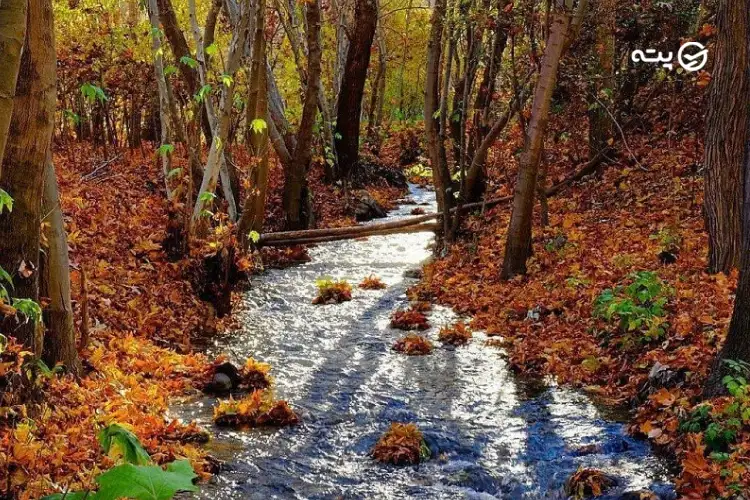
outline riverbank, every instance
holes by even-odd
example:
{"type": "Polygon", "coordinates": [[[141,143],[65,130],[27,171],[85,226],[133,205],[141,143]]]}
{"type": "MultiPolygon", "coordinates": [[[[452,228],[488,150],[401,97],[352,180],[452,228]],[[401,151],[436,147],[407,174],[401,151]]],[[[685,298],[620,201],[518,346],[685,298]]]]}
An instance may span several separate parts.
{"type": "MultiPolygon", "coordinates": [[[[693,133],[654,141],[655,133],[628,138],[630,150],[638,152],[636,161],[626,150],[599,175],[578,184],[549,200],[549,226],[541,229],[537,218],[528,276],[507,282],[499,279],[510,206],[500,206],[469,218],[460,242],[451,249],[446,257],[426,266],[424,282],[412,292],[473,316],[472,326],[485,331],[508,351],[508,361],[514,370],[532,376],[554,376],[560,383],[580,388],[614,404],[632,404],[635,411],[629,430],[676,455],[682,471],[676,481],[680,492],[688,498],[723,497],[750,487],[746,458],[750,437],[742,409],[747,405],[744,394],[712,401],[704,410],[696,409],[707,371],[725,335],[731,313],[736,276],[706,274],[707,241],[702,215],[703,180],[698,168],[703,148],[693,133]],[[615,297],[637,279],[655,280],[666,303],[664,312],[655,314],[657,327],[649,332],[636,328],[623,330],[596,309],[604,290],[612,290],[615,297]]],[[[519,141],[513,137],[501,143],[494,154],[514,166],[513,148],[519,141]]],[[[568,165],[553,158],[550,168],[554,179],[568,165]]],[[[508,185],[499,185],[496,196],[511,194],[508,185]]]]}
{"type": "MultiPolygon", "coordinates": [[[[69,490],[74,491],[94,487],[93,479],[114,463],[101,450],[96,438],[97,430],[110,423],[121,423],[132,429],[156,463],[166,463],[178,458],[188,458],[205,479],[215,465],[194,442],[206,438],[198,428],[165,421],[169,399],[195,392],[196,379],[210,360],[206,356],[193,354],[193,346],[222,331],[232,315],[219,320],[211,305],[198,299],[190,271],[197,257],[170,262],[163,247],[169,215],[163,189],[161,169],[151,148],[109,154],[116,160],[105,163],[90,145],[78,143],[55,154],[70,249],[76,330],[82,332],[82,305],[86,303],[90,341],[80,353],[85,373],[79,381],[68,375],[38,378],[41,400],[2,408],[0,431],[0,491],[14,498],[36,498],[47,493],[69,490]],[[87,293],[82,295],[81,280],[85,273],[87,293]]],[[[322,173],[312,179],[319,226],[349,225],[354,222],[354,194],[346,198],[321,182],[322,173]]],[[[272,168],[269,206],[269,227],[279,226],[282,175],[279,168],[272,168]]],[[[3,376],[20,369],[20,356],[10,349],[3,354],[3,376]]],[[[371,195],[385,204],[402,193],[382,185],[371,188],[371,195]]]]}

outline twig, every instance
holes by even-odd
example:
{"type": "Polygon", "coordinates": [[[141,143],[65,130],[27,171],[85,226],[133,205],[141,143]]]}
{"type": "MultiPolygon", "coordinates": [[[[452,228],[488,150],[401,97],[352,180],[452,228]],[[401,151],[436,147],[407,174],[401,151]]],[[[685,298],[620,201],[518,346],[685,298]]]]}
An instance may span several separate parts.
{"type": "Polygon", "coordinates": [[[610,117],[617,128],[619,132],[622,139],[624,145],[628,152],[630,156],[635,162],[639,168],[645,171],[649,170],[641,164],[629,146],[626,137],[622,128],[617,120],[605,104],[594,94],[587,92],[590,96],[594,98],[597,102],[607,113],[610,117]]]}

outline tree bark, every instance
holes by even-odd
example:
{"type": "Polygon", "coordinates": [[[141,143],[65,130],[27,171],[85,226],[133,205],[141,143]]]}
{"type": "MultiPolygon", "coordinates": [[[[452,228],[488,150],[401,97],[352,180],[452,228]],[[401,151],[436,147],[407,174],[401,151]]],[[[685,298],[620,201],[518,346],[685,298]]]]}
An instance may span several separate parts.
{"type": "Polygon", "coordinates": [[[2,172],[3,158],[11,120],[22,49],[24,43],[26,32],[28,0],[3,0],[0,4],[0,59],[3,63],[0,69],[0,176],[2,172]]]}
{"type": "Polygon", "coordinates": [[[440,64],[442,48],[442,37],[444,26],[446,6],[446,0],[436,0],[431,17],[431,28],[428,49],[425,86],[425,125],[427,141],[427,147],[431,164],[439,212],[444,214],[441,235],[450,237],[451,220],[450,211],[453,206],[453,196],[449,189],[450,183],[450,174],[448,168],[444,143],[444,128],[439,125],[445,118],[439,115],[441,101],[439,88],[440,74],[440,64]]]}
{"type": "Polygon", "coordinates": [[[337,174],[337,179],[348,179],[354,172],[358,160],[359,150],[360,122],[362,111],[362,102],[372,46],[377,25],[378,13],[376,0],[357,0],[355,7],[355,25],[349,45],[341,89],[338,99],[336,129],[338,133],[335,137],[336,149],[339,167],[337,174]]]}
{"type": "Polygon", "coordinates": [[[526,262],[531,253],[532,220],[539,165],[542,154],[551,100],[556,84],[558,68],[572,17],[563,2],[558,2],[558,8],[552,19],[549,38],[544,53],[539,79],[536,87],[525,147],[520,163],[514,196],[513,207],[507,236],[502,274],[503,279],[509,279],[517,275],[526,273],[526,262]]]}
{"type": "Polygon", "coordinates": [[[750,78],[747,72],[749,62],[747,42],[748,34],[748,13],[746,3],[721,0],[718,7],[717,19],[718,29],[706,122],[705,156],[704,215],[709,238],[708,270],[712,273],[722,272],[728,273],[739,264],[742,235],[741,224],[742,182],[749,114],[747,104],[750,99],[750,78]]]}
{"type": "Polygon", "coordinates": [[[242,248],[247,249],[249,241],[248,233],[255,230],[259,235],[263,227],[269,168],[268,153],[269,136],[268,131],[268,99],[266,65],[265,14],[265,0],[260,0],[258,10],[254,43],[251,79],[252,98],[248,100],[248,106],[252,106],[254,112],[249,116],[248,133],[250,137],[251,150],[255,160],[251,172],[251,186],[245,202],[243,212],[239,222],[238,233],[242,248]]]}
{"type": "Polygon", "coordinates": [[[616,3],[612,0],[605,0],[597,5],[597,13],[596,39],[593,74],[591,80],[590,91],[596,98],[590,104],[588,112],[589,124],[589,158],[592,159],[602,152],[607,152],[610,148],[610,142],[614,135],[614,123],[605,105],[612,110],[615,101],[614,94],[616,89],[615,66],[616,53],[615,49],[616,19],[616,3]]]}
{"type": "MultiPolygon", "coordinates": [[[[53,8],[50,0],[31,0],[29,4],[27,34],[21,60],[12,116],[0,183],[0,188],[11,194],[14,199],[13,212],[0,214],[0,266],[13,276],[14,286],[14,297],[31,299],[38,302],[41,211],[44,171],[53,131],[56,96],[56,61],[54,37],[53,8]]],[[[1,328],[9,335],[15,337],[34,352],[41,352],[41,343],[36,334],[36,327],[31,321],[18,325],[7,319],[1,328]]]]}
{"type": "Polygon", "coordinates": [[[300,229],[309,227],[313,219],[311,196],[307,182],[307,175],[312,157],[312,147],[313,129],[318,101],[318,87],[320,83],[322,50],[320,38],[321,24],[321,18],[319,0],[314,0],[306,3],[307,36],[308,52],[307,85],[300,124],[297,136],[297,142],[291,162],[285,173],[283,204],[287,220],[286,225],[288,229],[300,229]]]}
{"type": "Polygon", "coordinates": [[[49,367],[61,363],[66,367],[68,372],[79,374],[81,369],[77,350],[71,296],[70,266],[69,261],[67,235],[64,225],[62,212],[59,201],[58,185],[53,162],[50,154],[45,169],[43,208],[49,223],[47,234],[48,246],[46,272],[47,293],[50,301],[45,313],[45,321],[47,332],[44,338],[43,358],[49,367]]]}

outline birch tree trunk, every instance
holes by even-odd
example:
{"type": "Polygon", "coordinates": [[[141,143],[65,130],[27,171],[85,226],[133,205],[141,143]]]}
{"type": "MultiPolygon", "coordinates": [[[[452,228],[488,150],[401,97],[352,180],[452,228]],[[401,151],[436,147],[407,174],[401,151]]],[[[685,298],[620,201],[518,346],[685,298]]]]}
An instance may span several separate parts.
{"type": "Polygon", "coordinates": [[[25,38],[26,31],[28,0],[1,0],[0,5],[0,60],[2,64],[0,68],[0,176],[2,172],[2,167],[5,147],[7,141],[13,108],[13,104],[21,58],[21,53],[25,38]]]}
{"type": "MultiPolygon", "coordinates": [[[[30,0],[28,12],[28,27],[20,67],[0,184],[0,188],[12,194],[14,201],[13,212],[0,214],[0,266],[13,276],[15,297],[39,301],[39,269],[41,210],[44,171],[53,131],[56,96],[56,59],[54,37],[53,10],[51,0],[30,0]]],[[[4,332],[16,338],[34,352],[41,352],[41,342],[33,322],[14,324],[12,319],[6,319],[2,326],[4,332]]]]}
{"type": "Polygon", "coordinates": [[[557,11],[553,14],[546,48],[544,52],[539,79],[537,83],[527,135],[525,149],[521,158],[514,196],[513,207],[507,237],[502,274],[503,279],[509,279],[517,275],[526,273],[526,262],[531,253],[532,219],[538,173],[545,137],[552,95],[556,85],[558,69],[571,20],[570,8],[558,0],[557,11]]]}
{"type": "MultiPolygon", "coordinates": [[[[202,182],[191,219],[191,230],[194,231],[215,190],[224,158],[224,153],[231,123],[234,83],[222,84],[222,89],[217,119],[214,130],[214,136],[210,148],[202,182]]],[[[251,21],[255,15],[256,5],[248,2],[240,4],[240,14],[239,21],[234,29],[227,62],[226,73],[229,77],[233,78],[240,65],[241,60],[251,27],[251,21]]],[[[195,11],[195,0],[190,0],[192,15],[195,11]]],[[[227,197],[228,203],[233,197],[230,187],[227,197]]],[[[199,49],[199,66],[201,63],[202,49],[199,49]]],[[[201,77],[205,82],[205,72],[201,70],[201,77]]],[[[226,187],[229,183],[222,179],[222,184],[226,187]]],[[[197,43],[198,47],[202,47],[202,43],[197,43]]],[[[194,19],[194,15],[190,16],[194,19]]]]}
{"type": "Polygon", "coordinates": [[[80,363],[78,356],[71,298],[70,266],[68,252],[67,234],[64,227],[63,216],[59,201],[58,184],[52,159],[50,154],[45,167],[43,210],[49,223],[47,234],[48,243],[46,273],[47,293],[50,301],[45,316],[47,332],[44,338],[43,358],[49,367],[61,362],[71,373],[80,374],[80,363]]]}

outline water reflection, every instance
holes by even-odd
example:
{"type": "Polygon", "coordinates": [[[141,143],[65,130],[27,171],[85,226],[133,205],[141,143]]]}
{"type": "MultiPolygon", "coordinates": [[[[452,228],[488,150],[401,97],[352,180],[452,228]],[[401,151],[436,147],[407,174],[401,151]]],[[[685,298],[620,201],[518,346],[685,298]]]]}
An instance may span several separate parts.
{"type": "MultiPolygon", "coordinates": [[[[208,350],[228,353],[240,363],[248,356],[273,364],[278,396],[289,400],[303,416],[303,424],[290,429],[237,432],[216,428],[216,439],[209,445],[212,453],[228,462],[227,471],[215,477],[200,493],[204,498],[561,498],[564,481],[578,466],[597,467],[615,475],[619,481],[617,492],[648,487],[672,497],[664,468],[643,443],[625,436],[623,425],[605,420],[587,398],[577,393],[546,386],[534,391],[514,379],[498,351],[483,346],[484,337],[478,333],[470,345],[456,349],[439,347],[428,357],[406,357],[389,350],[394,341],[404,333],[388,328],[391,311],[406,304],[405,289],[415,281],[402,276],[429,257],[429,233],[383,236],[325,244],[311,251],[312,261],[288,270],[271,270],[255,279],[238,312],[243,327],[208,350]],[[397,468],[375,464],[367,453],[392,421],[417,422],[434,454],[431,460],[417,467],[397,468]],[[355,290],[352,302],[331,306],[314,306],[310,302],[316,293],[314,279],[324,276],[347,279],[354,285],[370,274],[378,275],[389,287],[381,291],[355,290]]],[[[172,409],[179,416],[210,425],[212,399],[205,398],[172,409]]],[[[440,326],[456,320],[449,310],[437,308],[429,315],[433,328],[425,333],[435,341],[440,326]]],[[[434,194],[412,187],[412,198],[434,210],[434,194]]],[[[405,205],[392,217],[405,217],[414,206],[405,205]]]]}

